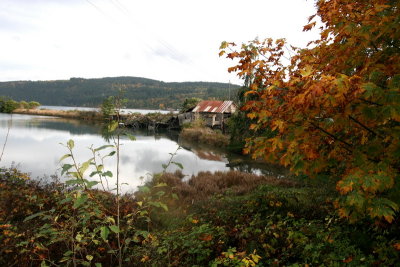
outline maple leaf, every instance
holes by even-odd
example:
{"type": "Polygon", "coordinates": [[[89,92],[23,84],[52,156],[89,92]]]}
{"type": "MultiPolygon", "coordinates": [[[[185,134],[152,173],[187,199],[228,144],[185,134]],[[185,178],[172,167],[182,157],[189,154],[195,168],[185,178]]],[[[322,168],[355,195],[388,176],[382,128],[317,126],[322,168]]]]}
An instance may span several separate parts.
{"type": "Polygon", "coordinates": [[[303,31],[310,31],[314,26],[315,28],[316,22],[311,22],[313,23],[310,23],[306,25],[303,27],[303,31]]]}

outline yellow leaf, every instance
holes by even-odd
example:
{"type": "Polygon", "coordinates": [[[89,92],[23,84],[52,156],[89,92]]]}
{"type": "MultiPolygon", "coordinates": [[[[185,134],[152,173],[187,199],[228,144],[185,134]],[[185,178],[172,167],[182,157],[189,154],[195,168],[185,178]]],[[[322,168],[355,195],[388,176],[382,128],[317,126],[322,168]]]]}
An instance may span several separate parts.
{"type": "Polygon", "coordinates": [[[311,75],[313,71],[312,67],[310,65],[306,65],[305,68],[303,68],[300,72],[300,73],[303,77],[307,77],[311,75]]]}
{"type": "Polygon", "coordinates": [[[248,118],[253,119],[257,116],[256,113],[249,113],[247,116],[248,118]]]}
{"type": "Polygon", "coordinates": [[[257,124],[251,124],[249,128],[250,130],[254,130],[257,126],[257,124]]]}
{"type": "Polygon", "coordinates": [[[150,259],[149,256],[145,255],[145,257],[144,255],[140,261],[142,262],[145,262],[149,260],[150,259]]]}
{"type": "Polygon", "coordinates": [[[395,218],[391,215],[386,215],[385,217],[384,215],[385,220],[390,223],[392,223],[392,222],[394,219],[395,218]]]}

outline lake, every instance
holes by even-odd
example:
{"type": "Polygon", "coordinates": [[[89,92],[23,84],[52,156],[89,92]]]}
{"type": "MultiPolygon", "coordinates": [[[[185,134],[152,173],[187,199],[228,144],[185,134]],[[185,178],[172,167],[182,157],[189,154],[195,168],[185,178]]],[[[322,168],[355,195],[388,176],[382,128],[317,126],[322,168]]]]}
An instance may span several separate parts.
{"type": "MultiPolygon", "coordinates": [[[[12,114],[0,114],[0,151],[3,147],[9,126],[11,125],[8,138],[0,165],[4,167],[16,166],[21,171],[30,173],[33,178],[49,177],[53,175],[58,175],[62,181],[66,177],[60,177],[61,164],[59,160],[63,155],[68,153],[67,149],[59,143],[65,144],[69,139],[73,139],[75,143],[74,153],[78,162],[83,162],[92,157],[89,147],[99,147],[109,143],[101,136],[101,125],[92,124],[82,121],[51,117],[12,114]]],[[[275,174],[280,175],[280,171],[266,165],[249,162],[243,157],[236,155],[230,155],[225,152],[203,147],[192,143],[179,140],[177,132],[156,133],[143,131],[130,132],[136,137],[135,142],[123,137],[121,143],[121,182],[128,185],[123,185],[122,192],[133,191],[147,179],[151,179],[152,173],[162,172],[162,165],[167,163],[174,152],[181,146],[173,160],[182,164],[184,168],[182,171],[187,179],[201,171],[226,171],[234,169],[261,174],[275,174]]],[[[108,158],[105,162],[106,168],[116,174],[116,167],[115,158],[108,158]]],[[[171,165],[167,170],[173,172],[179,168],[175,165],[171,165]]],[[[103,151],[104,155],[109,153],[111,149],[103,151]]],[[[111,178],[110,183],[114,183],[115,178],[111,178]]]]}

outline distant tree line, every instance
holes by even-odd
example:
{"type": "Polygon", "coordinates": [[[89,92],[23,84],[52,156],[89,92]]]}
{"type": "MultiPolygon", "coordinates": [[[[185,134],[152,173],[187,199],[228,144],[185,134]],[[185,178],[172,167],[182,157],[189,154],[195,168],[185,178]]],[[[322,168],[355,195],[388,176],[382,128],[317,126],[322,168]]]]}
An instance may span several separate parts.
{"type": "Polygon", "coordinates": [[[157,109],[161,106],[167,108],[180,108],[185,99],[194,98],[206,99],[227,100],[229,97],[229,89],[233,95],[240,86],[232,85],[225,83],[203,82],[196,82],[168,83],[160,81],[143,78],[131,77],[118,77],[114,78],[87,79],[79,78],[72,78],[69,80],[47,81],[26,81],[0,82],[0,95],[4,95],[9,97],[18,101],[25,100],[31,101],[35,100],[45,105],[76,106],[81,106],[96,107],[100,106],[104,99],[108,97],[116,94],[115,85],[124,88],[124,97],[128,99],[126,106],[128,108],[140,108],[157,109]]]}

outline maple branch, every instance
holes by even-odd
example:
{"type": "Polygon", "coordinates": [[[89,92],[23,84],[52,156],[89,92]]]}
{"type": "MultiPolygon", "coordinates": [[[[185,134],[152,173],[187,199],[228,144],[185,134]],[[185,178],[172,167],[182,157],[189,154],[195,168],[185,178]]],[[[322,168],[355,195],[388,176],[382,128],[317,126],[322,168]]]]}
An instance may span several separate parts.
{"type": "Polygon", "coordinates": [[[348,147],[344,147],[348,152],[352,153],[352,150],[348,148],[349,147],[352,147],[352,145],[345,141],[340,139],[334,135],[330,133],[324,129],[315,124],[311,122],[309,123],[317,129],[321,131],[326,134],[332,138],[336,141],[340,142],[344,144],[348,147]]]}
{"type": "Polygon", "coordinates": [[[349,119],[353,121],[369,132],[373,134],[375,136],[377,136],[383,139],[383,136],[380,135],[375,132],[371,129],[369,128],[365,125],[350,115],[349,116],[348,115],[349,119]]]}
{"type": "Polygon", "coordinates": [[[371,104],[379,106],[383,106],[383,105],[378,103],[367,100],[363,98],[357,98],[360,100],[369,104],[371,104]]]}

